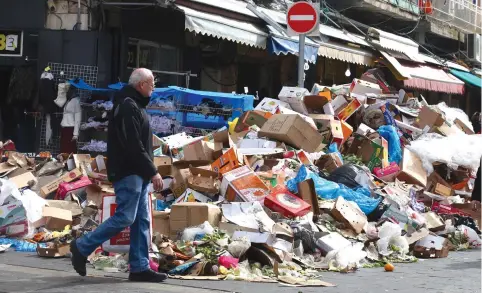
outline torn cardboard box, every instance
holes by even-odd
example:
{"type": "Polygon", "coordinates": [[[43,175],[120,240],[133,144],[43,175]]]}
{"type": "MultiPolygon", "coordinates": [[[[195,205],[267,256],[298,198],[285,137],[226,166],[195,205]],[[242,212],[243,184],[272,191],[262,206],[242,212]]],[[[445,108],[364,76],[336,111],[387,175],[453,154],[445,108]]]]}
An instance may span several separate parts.
{"type": "Polygon", "coordinates": [[[218,173],[214,172],[215,171],[208,170],[201,168],[191,167],[190,170],[191,175],[188,177],[187,182],[188,187],[200,192],[204,192],[210,194],[216,194],[219,190],[219,186],[220,184],[218,178],[218,173]]]}
{"type": "Polygon", "coordinates": [[[427,185],[427,174],[424,168],[420,159],[416,154],[412,152],[407,148],[404,149],[402,164],[401,165],[401,170],[397,177],[398,180],[403,181],[409,184],[416,184],[420,185],[424,187],[427,185]]]}
{"type": "Polygon", "coordinates": [[[59,245],[55,244],[51,246],[42,247],[41,244],[37,244],[37,255],[41,257],[57,258],[64,257],[70,253],[70,246],[69,244],[63,245],[59,245]]]}
{"type": "Polygon", "coordinates": [[[413,253],[414,256],[418,258],[444,258],[448,256],[449,252],[449,243],[448,239],[438,236],[433,235],[429,235],[416,242],[413,253]]]}
{"type": "Polygon", "coordinates": [[[336,200],[334,208],[331,212],[334,218],[339,221],[345,224],[351,228],[358,234],[362,232],[367,222],[367,218],[365,214],[357,207],[359,206],[354,205],[350,202],[346,201],[343,197],[339,196],[336,200]]]}
{"type": "Polygon", "coordinates": [[[320,170],[325,170],[329,173],[331,173],[335,170],[343,165],[343,164],[339,155],[335,153],[331,153],[322,156],[317,160],[315,164],[319,169],[320,170]]]}
{"type": "Polygon", "coordinates": [[[275,114],[277,110],[278,106],[282,106],[286,108],[291,109],[290,105],[287,103],[277,99],[265,98],[255,107],[255,110],[267,112],[273,114],[275,114]]]}
{"type": "Polygon", "coordinates": [[[63,231],[66,225],[72,225],[72,213],[70,210],[60,209],[62,208],[51,207],[45,206],[47,207],[43,207],[42,214],[42,219],[34,223],[34,226],[37,227],[45,226],[46,229],[53,231],[63,231]]]}
{"type": "Polygon", "coordinates": [[[319,215],[321,214],[319,205],[318,198],[314,184],[314,182],[312,179],[308,179],[298,183],[298,193],[302,199],[306,202],[311,206],[311,210],[314,214],[315,215],[319,215]]]}
{"type": "Polygon", "coordinates": [[[157,157],[154,157],[154,164],[157,169],[158,173],[162,176],[171,176],[172,174],[172,158],[168,156],[161,156],[157,157]]]}
{"type": "Polygon", "coordinates": [[[320,151],[325,145],[322,143],[323,137],[320,133],[312,127],[298,115],[292,115],[278,114],[271,117],[264,125],[258,133],[258,137],[266,137],[284,142],[303,150],[310,152],[320,151]]]}
{"type": "Polygon", "coordinates": [[[158,233],[167,236],[171,235],[170,234],[170,221],[169,223],[170,217],[170,212],[160,211],[153,211],[152,217],[153,217],[152,221],[153,231],[154,233],[158,233]]]}

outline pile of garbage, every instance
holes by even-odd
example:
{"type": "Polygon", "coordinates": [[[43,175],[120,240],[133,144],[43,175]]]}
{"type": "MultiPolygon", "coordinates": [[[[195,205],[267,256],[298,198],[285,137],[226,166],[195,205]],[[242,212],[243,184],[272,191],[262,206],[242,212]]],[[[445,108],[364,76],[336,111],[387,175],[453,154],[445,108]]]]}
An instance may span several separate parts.
{"type": "MultiPolygon", "coordinates": [[[[364,79],[355,79],[352,84],[333,87],[314,86],[312,90],[284,87],[276,99],[265,98],[252,110],[244,113],[225,127],[203,137],[192,137],[184,132],[161,138],[154,135],[155,155],[154,162],[164,181],[164,191],[157,193],[152,191],[152,238],[151,268],[169,274],[172,278],[195,279],[219,279],[273,282],[302,286],[334,286],[320,280],[320,271],[350,272],[362,268],[377,267],[400,262],[415,262],[420,258],[446,258],[450,251],[481,247],[480,229],[481,213],[469,202],[482,155],[482,137],[474,133],[467,115],[444,104],[428,105],[422,96],[414,97],[402,90],[394,93],[364,74],[364,79]]],[[[54,159],[47,154],[32,159],[11,149],[4,152],[5,162],[0,164],[0,237],[0,245],[10,245],[17,250],[32,251],[43,257],[61,257],[67,255],[70,241],[94,229],[114,211],[115,193],[106,176],[106,157],[81,154],[64,154],[54,159]],[[39,187],[39,182],[48,174],[55,178],[39,187]]],[[[106,243],[88,258],[95,268],[110,271],[126,271],[130,232],[126,230],[106,243]]]]}

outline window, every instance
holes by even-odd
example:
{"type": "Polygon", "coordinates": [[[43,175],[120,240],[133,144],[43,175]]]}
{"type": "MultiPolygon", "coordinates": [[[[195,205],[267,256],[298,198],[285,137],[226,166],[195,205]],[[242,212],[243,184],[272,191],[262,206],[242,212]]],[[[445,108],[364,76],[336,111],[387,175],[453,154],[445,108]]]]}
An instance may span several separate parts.
{"type": "Polygon", "coordinates": [[[178,75],[170,74],[168,72],[178,72],[179,68],[179,50],[174,47],[160,44],[143,40],[134,39],[130,39],[128,46],[127,67],[131,69],[142,67],[150,69],[155,73],[156,79],[156,87],[163,87],[171,85],[179,85],[180,80],[178,75]]]}

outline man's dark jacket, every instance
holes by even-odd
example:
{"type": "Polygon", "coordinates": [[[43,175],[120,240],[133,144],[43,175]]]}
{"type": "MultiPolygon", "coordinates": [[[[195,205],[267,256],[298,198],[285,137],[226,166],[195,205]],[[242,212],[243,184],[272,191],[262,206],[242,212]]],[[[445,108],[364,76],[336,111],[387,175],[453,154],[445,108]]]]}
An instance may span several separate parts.
{"type": "Polygon", "coordinates": [[[141,177],[145,180],[150,180],[157,172],[153,162],[152,131],[149,123],[149,119],[145,109],[150,99],[146,98],[139,94],[131,85],[125,85],[116,95],[114,101],[114,106],[109,118],[107,150],[107,165],[108,177],[111,182],[115,182],[120,180],[125,177],[132,175],[137,175],[141,177]]]}

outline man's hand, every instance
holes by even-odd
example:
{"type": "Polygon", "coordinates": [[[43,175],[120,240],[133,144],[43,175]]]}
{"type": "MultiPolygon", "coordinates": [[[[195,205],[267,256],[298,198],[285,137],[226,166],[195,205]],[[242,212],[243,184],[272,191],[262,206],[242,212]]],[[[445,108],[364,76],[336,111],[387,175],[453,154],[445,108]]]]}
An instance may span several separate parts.
{"type": "Polygon", "coordinates": [[[162,178],[159,174],[155,174],[157,175],[153,176],[151,180],[152,180],[154,191],[161,191],[163,187],[163,182],[162,178]]]}

